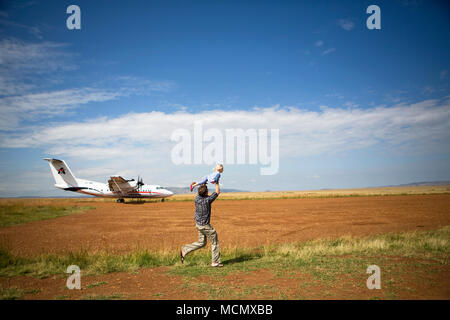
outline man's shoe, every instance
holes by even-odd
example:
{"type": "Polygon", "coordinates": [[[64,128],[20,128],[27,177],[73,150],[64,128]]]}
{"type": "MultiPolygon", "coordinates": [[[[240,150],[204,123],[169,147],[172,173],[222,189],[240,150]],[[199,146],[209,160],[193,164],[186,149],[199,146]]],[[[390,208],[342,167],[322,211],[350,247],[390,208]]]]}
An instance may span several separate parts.
{"type": "Polygon", "coordinates": [[[212,263],[211,266],[214,267],[223,267],[223,264],[221,263],[212,263]]]}

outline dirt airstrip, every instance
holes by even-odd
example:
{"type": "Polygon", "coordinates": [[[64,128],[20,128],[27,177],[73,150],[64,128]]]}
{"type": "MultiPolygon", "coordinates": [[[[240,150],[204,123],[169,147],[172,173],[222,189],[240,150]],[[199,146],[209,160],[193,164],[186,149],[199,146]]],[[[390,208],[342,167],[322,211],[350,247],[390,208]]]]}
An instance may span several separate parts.
{"type": "MultiPolygon", "coordinates": [[[[237,200],[218,201],[214,202],[211,222],[218,231],[221,247],[254,247],[266,244],[284,243],[347,235],[358,236],[396,232],[433,229],[450,224],[450,194],[435,195],[381,196],[315,199],[237,200]]],[[[65,285],[66,278],[55,277],[40,279],[25,276],[10,278],[0,278],[0,286],[4,288],[17,288],[25,292],[24,299],[91,299],[103,298],[114,299],[207,299],[212,297],[203,288],[219,290],[225,284],[247,293],[250,287],[254,292],[241,297],[253,299],[368,299],[377,296],[382,299],[450,299],[448,267],[436,266],[434,272],[423,272],[422,279],[415,291],[407,289],[398,292],[396,298],[349,285],[356,283],[365,283],[367,276],[363,271],[359,279],[348,279],[331,289],[323,286],[301,287],[310,280],[308,275],[297,274],[294,279],[274,276],[270,270],[263,269],[247,274],[232,274],[222,278],[204,278],[200,290],[195,282],[187,285],[181,276],[168,274],[169,267],[146,268],[134,273],[115,273],[83,278],[83,290],[66,290],[65,285]]],[[[197,236],[193,220],[194,207],[192,202],[173,202],[134,204],[94,201],[76,199],[68,200],[39,200],[41,205],[66,205],[91,206],[96,208],[88,211],[54,219],[27,223],[0,229],[0,239],[17,255],[31,255],[42,253],[59,253],[83,249],[122,252],[137,248],[146,248],[152,251],[165,251],[172,250],[176,255],[182,244],[193,242],[197,236]]],[[[416,270],[406,270],[400,280],[408,284],[418,283],[411,276],[416,270]]]]}
{"type": "MultiPolygon", "coordinates": [[[[238,200],[216,201],[213,205],[211,222],[218,232],[221,247],[254,247],[267,244],[293,242],[311,239],[347,235],[360,236],[392,232],[432,229],[450,224],[450,194],[438,195],[353,197],[320,199],[246,200],[238,200]]],[[[115,252],[122,252],[139,247],[157,251],[177,250],[181,245],[195,241],[197,234],[193,220],[194,206],[192,202],[175,202],[132,204],[121,204],[113,202],[91,202],[76,199],[63,201],[64,205],[94,206],[96,208],[85,212],[49,220],[33,222],[0,229],[0,240],[7,242],[14,253],[23,255],[53,252],[77,251],[81,248],[91,250],[101,250],[106,248],[115,252]]],[[[52,204],[57,204],[59,200],[47,200],[52,204]]]]}

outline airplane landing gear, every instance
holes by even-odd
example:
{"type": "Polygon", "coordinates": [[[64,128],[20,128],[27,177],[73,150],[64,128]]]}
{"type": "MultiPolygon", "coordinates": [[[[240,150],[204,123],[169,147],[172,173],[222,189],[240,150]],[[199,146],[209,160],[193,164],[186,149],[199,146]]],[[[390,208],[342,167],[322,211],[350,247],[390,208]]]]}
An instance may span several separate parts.
{"type": "Polygon", "coordinates": [[[124,203],[124,199],[119,199],[121,198],[117,199],[117,203],[124,203]]]}
{"type": "Polygon", "coordinates": [[[162,197],[161,202],[164,202],[166,200],[163,198],[162,197]]]}

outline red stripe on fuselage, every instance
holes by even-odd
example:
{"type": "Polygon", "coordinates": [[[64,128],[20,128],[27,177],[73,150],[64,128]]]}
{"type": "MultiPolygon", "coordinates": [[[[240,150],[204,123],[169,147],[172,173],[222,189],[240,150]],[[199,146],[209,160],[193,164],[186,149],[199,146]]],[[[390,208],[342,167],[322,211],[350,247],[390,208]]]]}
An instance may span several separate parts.
{"type": "MultiPolygon", "coordinates": [[[[104,196],[108,197],[109,195],[103,193],[99,194],[95,194],[89,193],[84,191],[78,187],[76,187],[67,182],[65,183],[67,183],[74,188],[79,189],[75,192],[80,192],[88,195],[99,196],[104,196]]],[[[131,194],[149,194],[153,194],[164,195],[166,194],[155,192],[148,191],[150,192],[144,191],[140,191],[133,193],[128,193],[131,194]]]]}

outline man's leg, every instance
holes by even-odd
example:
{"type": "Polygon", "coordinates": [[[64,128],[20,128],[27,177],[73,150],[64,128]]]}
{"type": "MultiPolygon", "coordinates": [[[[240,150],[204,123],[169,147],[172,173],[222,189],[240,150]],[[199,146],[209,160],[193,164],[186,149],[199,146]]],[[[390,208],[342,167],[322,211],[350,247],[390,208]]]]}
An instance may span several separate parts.
{"type": "Polygon", "coordinates": [[[220,250],[218,236],[216,230],[209,224],[208,223],[203,230],[203,234],[205,234],[210,241],[211,242],[212,256],[212,262],[213,264],[220,263],[220,250]]]}
{"type": "Polygon", "coordinates": [[[184,245],[182,249],[182,250],[184,253],[184,255],[186,255],[191,252],[199,249],[205,246],[206,244],[206,236],[202,233],[200,229],[199,230],[197,227],[199,240],[196,242],[189,244],[184,245]]]}

